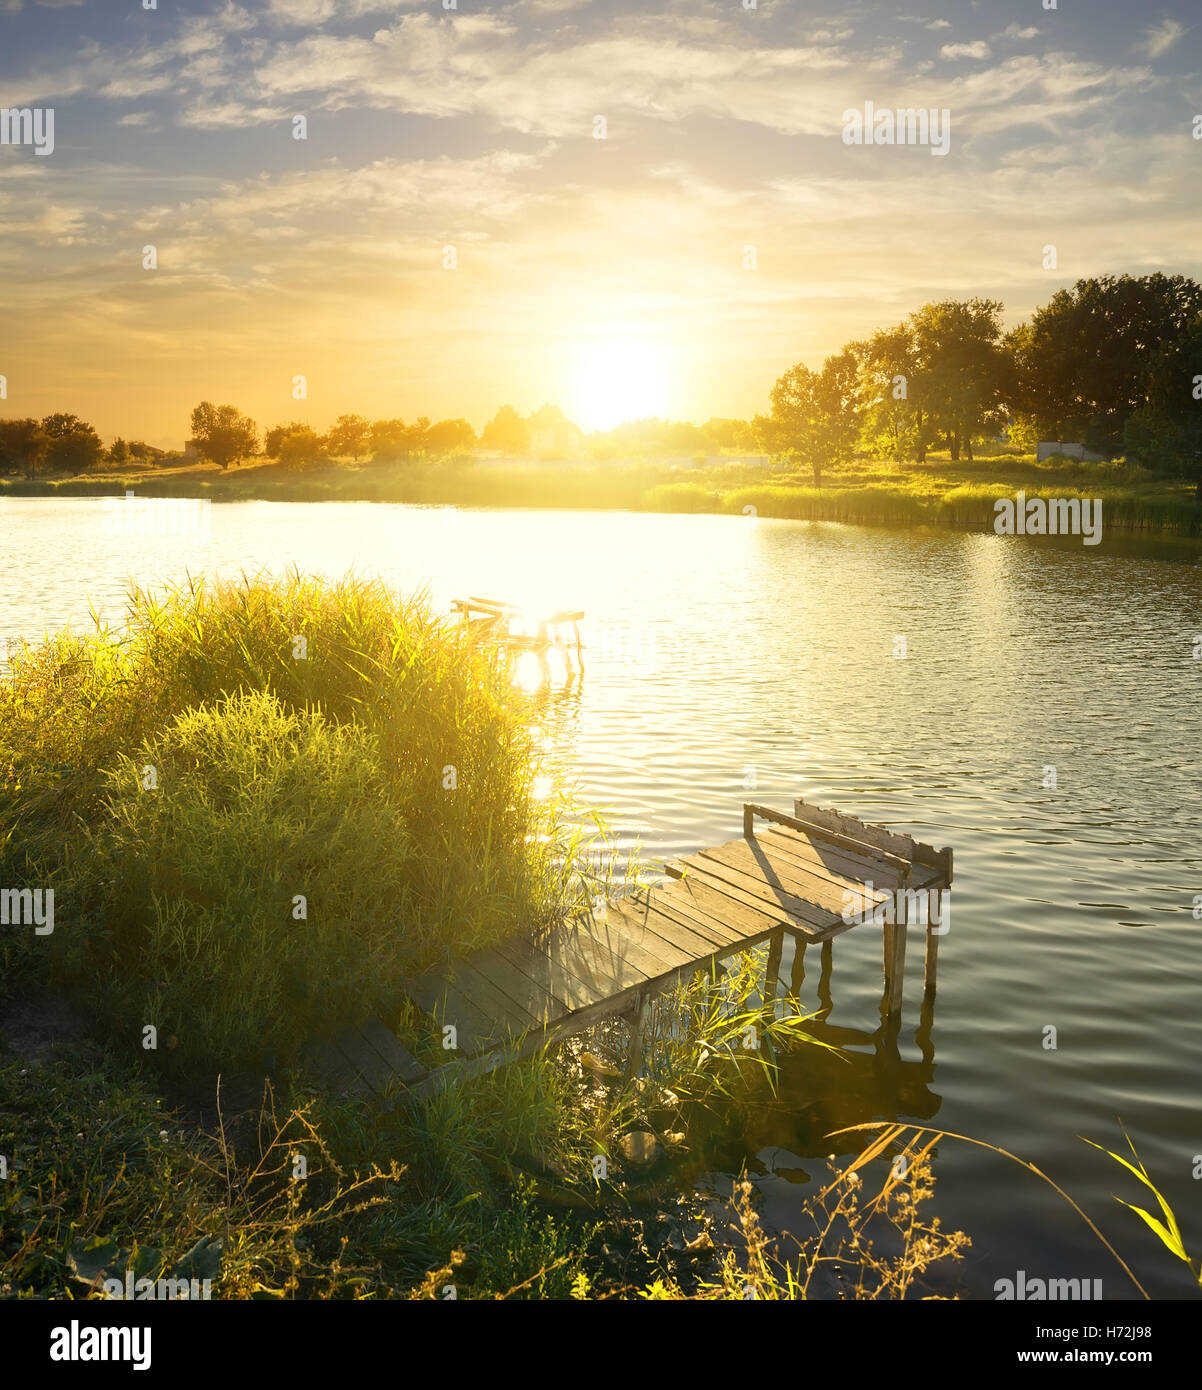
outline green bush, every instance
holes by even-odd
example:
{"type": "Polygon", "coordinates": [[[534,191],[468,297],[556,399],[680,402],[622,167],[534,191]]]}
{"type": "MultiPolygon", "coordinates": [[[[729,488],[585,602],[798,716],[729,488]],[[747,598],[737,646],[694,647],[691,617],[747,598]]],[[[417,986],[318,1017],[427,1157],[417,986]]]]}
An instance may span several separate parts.
{"type": "Polygon", "coordinates": [[[135,592],[125,632],[59,638],[15,652],[9,682],[0,682],[0,869],[4,882],[56,888],[56,931],[22,952],[53,956],[56,982],[103,1010],[126,1039],[134,1023],[153,1022],[179,1040],[169,1059],[227,1066],[270,1051],[283,1059],[319,1018],[338,1023],[340,1009],[366,1014],[409,969],[549,924],[565,909],[566,874],[556,868],[556,829],[531,793],[538,768],[525,707],[501,667],[420,601],[398,600],[380,585],[354,580],[332,584],[295,575],[210,588],[197,582],[159,598],[135,592]],[[308,921],[293,920],[292,898],[308,897],[308,921]],[[158,790],[142,790],[142,768],[156,767],[158,790]]]}

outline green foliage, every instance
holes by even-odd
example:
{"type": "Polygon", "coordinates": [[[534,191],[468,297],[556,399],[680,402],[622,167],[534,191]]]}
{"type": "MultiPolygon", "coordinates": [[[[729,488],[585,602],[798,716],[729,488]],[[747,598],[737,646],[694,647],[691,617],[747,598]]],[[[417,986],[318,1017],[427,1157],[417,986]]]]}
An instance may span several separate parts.
{"type": "Polygon", "coordinates": [[[41,429],[46,439],[45,462],[47,467],[68,473],[82,473],[95,466],[103,456],[103,445],[94,428],[74,415],[60,413],[47,416],[41,423],[41,429]]]}
{"type": "Polygon", "coordinates": [[[239,1155],[223,1134],[204,1137],[169,1112],[137,1073],[89,1052],[43,1066],[0,1061],[0,1113],[20,1116],[19,1143],[10,1152],[9,1177],[0,1184],[0,1298],[104,1297],[101,1279],[134,1277],[212,1280],[211,1298],[356,1297],[368,1272],[345,1254],[346,1242],[370,1230],[370,1218],[386,1208],[403,1170],[370,1165],[364,1177],[345,1175],[304,1108],[278,1119],[268,1097],[253,1145],[239,1155]],[[307,1153],[311,1175],[303,1184],[291,1180],[291,1153],[307,1153]]]}
{"type": "Polygon", "coordinates": [[[1187,1265],[1198,1284],[1202,1288],[1202,1261],[1191,1258],[1186,1249],[1180,1227],[1172,1207],[1150,1178],[1129,1136],[1124,1129],[1124,1134],[1134,1162],[1089,1140],[1083,1141],[1104,1153],[1135,1176],[1155,1197],[1163,1217],[1163,1221],[1144,1209],[1117,1197],[1117,1201],[1140,1217],[1170,1253],[1187,1265]]]}
{"type": "Polygon", "coordinates": [[[192,436],[202,456],[224,469],[230,464],[254,452],[257,446],[258,432],[254,420],[241,415],[233,405],[216,406],[204,400],[193,410],[191,418],[192,436]]]}
{"type": "Polygon", "coordinates": [[[1123,446],[1126,423],[1149,401],[1149,371],[1189,335],[1202,313],[1202,286],[1184,276],[1156,274],[1145,276],[1105,276],[1078,281],[1072,290],[1062,290],[1007,339],[1015,366],[1014,406],[1035,418],[1044,439],[1077,439],[1098,452],[1115,453],[1123,446]]]}
{"type": "Polygon", "coordinates": [[[135,592],[123,639],[62,637],[14,652],[11,682],[0,684],[0,868],[7,881],[47,883],[59,892],[60,915],[74,927],[49,939],[58,979],[104,1005],[114,1030],[162,1020],[179,1047],[157,1055],[177,1066],[205,1058],[213,1068],[296,1045],[328,1005],[370,1011],[402,972],[451,951],[466,951],[555,920],[565,905],[558,832],[531,793],[538,766],[519,699],[486,654],[431,614],[423,601],[398,600],[380,585],[348,580],[332,585],[294,575],[275,583],[260,579],[214,588],[195,582],[160,599],[135,592]],[[292,898],[308,898],[309,920],[293,919],[292,898]],[[157,789],[143,789],[142,770],[156,767],[157,789]]]}

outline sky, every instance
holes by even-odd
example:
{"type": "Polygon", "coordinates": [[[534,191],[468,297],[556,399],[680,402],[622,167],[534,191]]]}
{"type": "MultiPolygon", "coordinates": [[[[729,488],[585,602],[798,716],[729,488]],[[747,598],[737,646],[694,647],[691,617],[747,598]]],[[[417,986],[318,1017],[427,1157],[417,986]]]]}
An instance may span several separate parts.
{"type": "Polygon", "coordinates": [[[588,430],[647,415],[696,420],[764,412],[774,378],[799,360],[810,364],[933,299],[984,296],[1004,301],[1008,326],[1082,276],[1112,272],[1202,274],[1202,143],[1191,132],[1202,105],[1202,9],[1195,0],[956,0],[814,3],[809,0],[558,0],[260,0],[0,0],[0,107],[54,110],[54,152],[0,145],[0,416],[72,411],[112,436],[179,448],[197,401],[231,402],[265,426],[296,418],[324,431],[337,416],[467,418],[478,428],[505,402],[527,413],[551,401],[588,430]],[[847,144],[845,114],[866,104],[949,112],[948,153],[913,144],[847,144]]]}

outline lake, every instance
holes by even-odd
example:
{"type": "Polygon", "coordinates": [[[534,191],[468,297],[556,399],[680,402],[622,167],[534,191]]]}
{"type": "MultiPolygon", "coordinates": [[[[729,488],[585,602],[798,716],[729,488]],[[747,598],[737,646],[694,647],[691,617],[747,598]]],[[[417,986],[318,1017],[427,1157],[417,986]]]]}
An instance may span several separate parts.
{"type": "MultiPolygon", "coordinates": [[[[535,511],[457,511],[368,503],[217,503],[172,534],[117,524],[110,500],[0,499],[0,639],[89,624],[89,607],[119,623],[127,585],[296,567],[315,573],[379,575],[401,589],[427,588],[437,608],[469,593],[585,610],[586,669],[580,682],[558,683],[542,698],[545,735],[626,843],[659,860],[739,836],[745,799],[790,809],[795,795],[955,848],[951,929],[942,941],[929,1066],[913,1036],[921,993],[921,935],[911,932],[901,1075],[864,1057],[841,1071],[805,1054],[786,1057],[779,1101],[755,1108],[742,1141],[722,1154],[728,1171],[747,1161],[764,1196],[764,1220],[787,1230],[835,1145],[821,1136],[842,1125],[898,1114],[1003,1146],[1044,1169],[1088,1211],[1156,1297],[1187,1294],[1189,1275],[1111,1194],[1142,1204],[1150,1193],[1077,1136],[1121,1148],[1120,1116],[1153,1177],[1176,1207],[1189,1247],[1202,1248],[1195,1155],[1202,1154],[1202,1007],[1195,895],[1202,895],[1202,693],[1202,569],[1192,548],[1167,561],[1127,548],[934,530],[908,531],[734,517],[535,511]]],[[[988,1298],[1001,1277],[1103,1278],[1106,1297],[1132,1297],[1130,1282],[1077,1216],[1040,1182],[992,1153],[944,1141],[936,1159],[938,1215],[974,1238],[960,1276],[965,1294],[988,1298]]],[[[857,929],[834,942],[831,1023],[873,1030],[881,988],[879,933],[857,929]]],[[[817,1007],[820,962],[807,958],[802,1005],[817,1007]]]]}

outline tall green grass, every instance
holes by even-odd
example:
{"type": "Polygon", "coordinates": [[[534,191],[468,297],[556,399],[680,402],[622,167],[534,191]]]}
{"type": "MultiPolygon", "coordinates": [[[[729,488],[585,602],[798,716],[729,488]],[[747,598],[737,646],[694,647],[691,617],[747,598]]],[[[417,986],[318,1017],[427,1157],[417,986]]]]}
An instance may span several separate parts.
{"type": "Polygon", "coordinates": [[[101,1007],[114,1029],[154,1024],[176,1042],[167,1056],[173,1067],[222,1068],[290,1056],[320,1022],[385,1006],[405,972],[552,921],[565,909],[568,878],[556,865],[557,829],[532,793],[538,760],[520,698],[489,655],[434,616],[423,599],[399,599],[378,584],[355,580],[327,583],[296,575],[213,586],[194,581],[161,597],[135,592],[124,631],[58,637],[13,653],[10,681],[0,683],[0,873],[6,886],[55,887],[54,936],[5,942],[9,952],[50,953],[56,982],[101,1007]]]}

